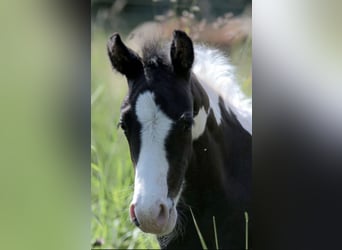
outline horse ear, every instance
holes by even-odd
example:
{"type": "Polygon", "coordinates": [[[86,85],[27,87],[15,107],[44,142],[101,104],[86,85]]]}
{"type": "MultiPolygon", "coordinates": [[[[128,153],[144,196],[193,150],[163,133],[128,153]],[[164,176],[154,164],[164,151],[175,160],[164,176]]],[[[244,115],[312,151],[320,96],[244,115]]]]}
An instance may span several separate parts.
{"type": "Polygon", "coordinates": [[[139,75],[143,70],[143,65],[140,57],[132,50],[126,47],[122,41],[118,33],[114,33],[109,39],[107,43],[107,49],[109,57],[113,67],[118,71],[129,79],[133,79],[139,75]]]}
{"type": "Polygon", "coordinates": [[[189,78],[191,70],[192,65],[194,61],[194,55],[193,44],[191,40],[184,31],[175,30],[173,33],[173,39],[171,44],[171,48],[170,52],[172,64],[174,69],[175,73],[187,78],[189,78]]]}

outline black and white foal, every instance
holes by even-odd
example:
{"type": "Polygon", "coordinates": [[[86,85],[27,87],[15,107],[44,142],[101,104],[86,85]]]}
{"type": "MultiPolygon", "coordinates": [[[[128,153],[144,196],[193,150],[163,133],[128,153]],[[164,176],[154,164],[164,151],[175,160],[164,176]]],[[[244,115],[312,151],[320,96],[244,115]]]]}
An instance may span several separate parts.
{"type": "Polygon", "coordinates": [[[122,104],[120,125],[128,140],[132,160],[135,170],[134,193],[129,212],[132,221],[143,231],[157,235],[161,248],[188,249],[199,249],[201,245],[189,209],[191,208],[208,248],[215,248],[215,242],[213,224],[213,216],[215,216],[218,241],[219,247],[223,249],[245,249],[245,227],[244,212],[249,210],[251,187],[251,102],[245,98],[240,89],[235,83],[232,68],[225,57],[218,51],[202,46],[194,46],[190,38],[183,31],[174,31],[172,44],[161,45],[156,42],[148,43],[142,47],[142,58],[124,45],[118,34],[113,34],[108,41],[108,54],[114,68],[127,77],[129,92],[122,104]]]}

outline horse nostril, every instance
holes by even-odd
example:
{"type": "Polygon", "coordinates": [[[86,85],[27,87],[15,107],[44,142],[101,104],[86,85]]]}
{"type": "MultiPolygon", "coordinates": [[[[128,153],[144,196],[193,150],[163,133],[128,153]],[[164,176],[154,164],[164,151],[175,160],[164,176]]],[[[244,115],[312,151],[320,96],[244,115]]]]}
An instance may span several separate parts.
{"type": "Polygon", "coordinates": [[[140,226],[140,224],[135,214],[135,205],[133,204],[131,204],[130,209],[130,217],[132,222],[138,227],[140,226]]]}
{"type": "Polygon", "coordinates": [[[169,212],[166,205],[162,203],[161,205],[160,203],[160,208],[159,213],[157,219],[157,223],[161,226],[165,225],[167,221],[169,214],[169,212]]]}

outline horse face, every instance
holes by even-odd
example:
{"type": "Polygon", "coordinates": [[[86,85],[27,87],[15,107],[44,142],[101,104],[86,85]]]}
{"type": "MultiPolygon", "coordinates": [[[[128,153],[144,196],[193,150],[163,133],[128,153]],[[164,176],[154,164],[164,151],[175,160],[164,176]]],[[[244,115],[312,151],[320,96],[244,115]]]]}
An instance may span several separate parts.
{"type": "Polygon", "coordinates": [[[124,131],[129,144],[131,157],[135,170],[134,193],[129,211],[132,220],[142,231],[162,235],[172,232],[176,224],[177,218],[176,206],[180,196],[186,170],[191,156],[192,140],[191,132],[193,121],[193,103],[189,81],[192,63],[194,59],[192,42],[183,32],[175,31],[170,50],[170,63],[166,63],[161,56],[152,51],[146,52],[146,56],[142,59],[124,45],[117,34],[113,35],[108,42],[108,53],[114,68],[126,76],[129,84],[129,93],[122,104],[120,125],[124,131]]]}

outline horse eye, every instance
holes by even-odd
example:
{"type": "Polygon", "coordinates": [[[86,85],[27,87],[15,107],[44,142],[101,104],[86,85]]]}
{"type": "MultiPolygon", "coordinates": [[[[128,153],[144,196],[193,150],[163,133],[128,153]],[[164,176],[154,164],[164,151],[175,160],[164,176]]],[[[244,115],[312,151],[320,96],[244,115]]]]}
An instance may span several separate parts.
{"type": "Polygon", "coordinates": [[[126,123],[121,120],[120,120],[118,124],[117,123],[117,127],[119,127],[124,131],[128,130],[127,129],[127,127],[126,123]]]}
{"type": "Polygon", "coordinates": [[[190,131],[193,123],[192,120],[184,120],[182,125],[184,133],[185,132],[186,132],[190,131]]]}
{"type": "Polygon", "coordinates": [[[184,113],[180,118],[181,127],[184,132],[186,132],[190,131],[193,124],[193,121],[192,114],[188,113],[184,113]]]}

